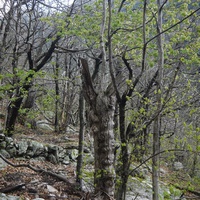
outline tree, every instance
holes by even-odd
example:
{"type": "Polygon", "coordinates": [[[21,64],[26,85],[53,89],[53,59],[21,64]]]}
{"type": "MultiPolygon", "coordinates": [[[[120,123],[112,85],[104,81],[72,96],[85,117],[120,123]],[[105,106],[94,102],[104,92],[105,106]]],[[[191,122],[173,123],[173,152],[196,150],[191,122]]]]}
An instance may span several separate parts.
{"type": "MultiPolygon", "coordinates": [[[[186,18],[182,18],[178,21],[164,24],[165,29],[159,32],[160,26],[157,19],[162,20],[161,13],[167,1],[160,5],[159,13],[156,4],[144,2],[143,6],[141,3],[137,4],[133,3],[124,4],[124,2],[116,2],[109,7],[108,3],[108,13],[112,10],[112,14],[108,14],[107,20],[108,28],[108,36],[103,39],[108,38],[105,47],[109,64],[110,76],[107,80],[111,80],[119,107],[119,127],[121,151],[117,160],[119,164],[116,172],[120,180],[116,187],[118,193],[117,198],[121,199],[125,197],[127,184],[131,169],[131,165],[134,161],[134,157],[133,153],[137,151],[139,145],[139,151],[144,152],[139,155],[148,156],[143,153],[147,153],[148,137],[154,132],[158,134],[163,131],[161,125],[166,116],[167,111],[172,112],[170,105],[173,101],[172,96],[180,68],[179,61],[174,55],[170,53],[170,58],[163,61],[162,44],[158,47],[155,41],[163,37],[164,33],[166,38],[174,34],[173,28],[181,24],[198,10],[187,14],[186,18]],[[125,117],[128,112],[131,117],[130,124],[134,129],[131,134],[127,134],[130,126],[126,126],[127,120],[125,117]],[[161,68],[157,70],[157,66],[158,48],[160,53],[159,55],[161,68]],[[162,78],[162,74],[168,77],[167,82],[162,78]],[[170,67],[163,70],[163,64],[170,67]],[[160,86],[164,95],[160,96],[160,86]],[[129,27],[133,22],[135,29],[129,27]],[[132,142],[135,142],[132,148],[130,148],[132,142]],[[133,110],[127,112],[128,109],[133,110]],[[153,132],[153,124],[155,125],[153,132]],[[134,141],[133,137],[137,137],[134,141]],[[133,7],[135,10],[132,12],[133,7]]],[[[93,54],[87,54],[89,57],[94,58],[95,53],[99,52],[97,35],[101,37],[98,33],[96,25],[101,21],[99,11],[101,7],[99,2],[84,6],[84,17],[76,16],[74,22],[80,28],[75,29],[78,37],[80,37],[85,45],[88,46],[93,54]],[[93,18],[90,17],[92,14],[93,18]]],[[[104,60],[101,53],[96,58],[98,64],[95,68],[94,72],[90,81],[94,81],[93,76],[97,72],[101,70],[99,63],[104,60]]],[[[153,158],[157,158],[160,151],[158,148],[152,155],[153,158]]],[[[98,80],[93,85],[101,87],[102,82],[98,80]]],[[[160,136],[154,135],[154,141],[157,140],[159,144],[160,136]]],[[[165,46],[166,50],[170,46],[174,51],[174,46],[170,44],[165,46]]],[[[170,19],[165,16],[165,21],[170,19]]],[[[169,44],[168,39],[165,44],[169,44]]],[[[168,8],[172,5],[167,4],[168,8]]],[[[159,147],[158,144],[153,146],[159,147]]],[[[139,158],[142,162],[143,158],[139,158]]],[[[177,10],[173,12],[177,13],[177,10]]]]}
{"type": "MultiPolygon", "coordinates": [[[[4,36],[3,42],[7,44],[7,46],[3,52],[6,56],[6,51],[11,50],[12,52],[12,58],[9,62],[11,63],[12,68],[9,68],[9,72],[12,77],[12,84],[9,85],[9,90],[10,100],[8,104],[7,111],[7,115],[5,125],[5,129],[8,135],[12,135],[17,117],[24,98],[28,93],[33,84],[33,80],[36,75],[50,60],[58,42],[61,37],[59,32],[58,34],[57,26],[53,28],[46,23],[44,19],[47,15],[47,11],[43,9],[43,5],[35,1],[31,2],[27,1],[15,3],[15,1],[11,1],[9,8],[9,10],[5,15],[9,16],[9,19],[5,16],[5,20],[3,22],[2,27],[5,27],[4,32],[4,36]],[[10,29],[11,25],[14,28],[10,29]],[[13,30],[8,33],[8,30],[13,30]]],[[[66,21],[65,28],[68,26],[69,22],[66,21]]],[[[4,57],[5,62],[7,57],[4,57]]]]}
{"type": "Polygon", "coordinates": [[[89,116],[91,129],[91,133],[94,138],[94,151],[95,163],[94,170],[95,170],[94,174],[94,178],[95,192],[101,196],[97,199],[109,199],[114,196],[114,186],[115,186],[114,182],[115,178],[114,161],[114,148],[115,148],[113,124],[114,116],[115,99],[115,95],[111,95],[109,90],[95,90],[93,84],[89,71],[88,63],[85,59],[81,59],[84,91],[84,94],[86,101],[90,106],[89,116]]]}
{"type": "Polygon", "coordinates": [[[152,165],[152,170],[153,194],[153,200],[158,200],[159,198],[159,162],[160,142],[160,122],[161,118],[162,102],[162,83],[163,75],[164,59],[163,42],[163,38],[162,40],[163,35],[161,34],[162,30],[162,22],[163,18],[162,11],[164,5],[167,1],[166,0],[163,4],[160,0],[157,1],[158,8],[157,27],[157,31],[158,35],[157,39],[158,51],[158,75],[156,81],[156,85],[157,107],[157,116],[155,117],[153,129],[153,155],[154,155],[152,159],[153,160],[152,165]]]}
{"type": "MultiPolygon", "coordinates": [[[[86,102],[87,121],[90,126],[90,131],[94,138],[94,152],[95,156],[94,177],[95,192],[99,194],[99,198],[108,199],[115,196],[118,200],[126,199],[126,195],[130,181],[129,177],[138,167],[152,159],[153,199],[159,199],[159,169],[161,161],[169,162],[160,157],[160,152],[166,156],[175,156],[170,159],[170,164],[181,157],[179,151],[191,155],[192,165],[190,175],[195,176],[194,172],[198,167],[199,130],[198,123],[194,123],[198,115],[199,86],[198,82],[199,74],[199,27],[198,16],[200,8],[195,8],[195,2],[183,1],[143,1],[101,1],[83,1],[74,3],[75,8],[73,17],[57,10],[50,18],[42,17],[41,21],[36,20],[36,24],[43,39],[39,39],[37,32],[32,32],[34,39],[30,34],[28,47],[22,57],[16,57],[20,53],[15,48],[11,48],[13,57],[15,62],[9,62],[18,70],[12,77],[16,82],[11,88],[11,95],[16,91],[18,96],[12,99],[13,105],[30,91],[32,81],[41,69],[46,73],[47,69],[51,72],[47,75],[54,88],[56,98],[51,101],[55,105],[51,109],[56,111],[55,124],[56,131],[64,132],[71,120],[70,116],[79,109],[80,130],[79,169],[77,179],[81,178],[81,163],[83,131],[82,95],[78,107],[77,95],[82,89],[86,102]],[[24,69],[28,72],[22,76],[19,72],[18,60],[24,62],[24,69]],[[79,78],[80,67],[83,84],[83,89],[79,78]],[[47,34],[50,41],[43,40],[47,34]],[[42,52],[43,57],[36,57],[42,52]],[[51,48],[52,52],[46,57],[51,48]],[[39,53],[35,53],[34,46],[39,53]],[[48,61],[48,66],[44,67],[48,61]],[[116,124],[112,124],[115,119],[116,124]]],[[[9,41],[5,31],[2,41],[8,46],[9,41]]],[[[14,47],[22,41],[13,37],[14,47]]],[[[36,99],[45,102],[48,95],[36,99]]],[[[45,85],[47,91],[50,86],[41,78],[45,85]]],[[[10,20],[7,24],[12,23],[12,11],[10,20]]],[[[16,26],[18,31],[24,26],[16,26]]],[[[18,22],[22,19],[18,14],[18,22]]],[[[28,15],[30,20],[33,15],[28,15]]],[[[22,107],[20,102],[18,107],[22,107]]]]}

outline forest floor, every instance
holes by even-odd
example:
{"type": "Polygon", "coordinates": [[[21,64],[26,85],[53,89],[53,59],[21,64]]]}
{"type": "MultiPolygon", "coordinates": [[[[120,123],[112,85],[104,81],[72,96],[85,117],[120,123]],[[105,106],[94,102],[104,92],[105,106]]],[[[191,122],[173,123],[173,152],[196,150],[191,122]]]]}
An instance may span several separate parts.
{"type": "MultiPolygon", "coordinates": [[[[45,199],[57,200],[61,199],[70,200],[85,199],[86,194],[77,189],[76,181],[76,168],[75,163],[71,162],[69,165],[59,164],[53,164],[47,161],[42,161],[35,159],[30,160],[22,158],[13,158],[8,160],[16,165],[23,164],[29,165],[46,170],[47,171],[52,172],[56,174],[61,174],[67,178],[67,182],[61,181],[56,178],[46,174],[42,173],[35,172],[27,167],[15,167],[8,165],[0,171],[1,174],[0,179],[0,193],[6,193],[6,195],[20,196],[22,200],[30,200],[36,198],[41,198],[45,199]]],[[[14,140],[18,140],[26,138],[34,138],[39,142],[55,144],[64,136],[63,134],[49,133],[43,133],[39,135],[28,129],[24,130],[22,127],[18,127],[17,132],[14,136],[14,140]]],[[[78,141],[78,136],[74,134],[73,139],[78,141]]]]}
{"type": "MultiPolygon", "coordinates": [[[[67,182],[58,180],[57,178],[44,173],[39,173],[32,170],[26,167],[14,167],[8,164],[4,169],[0,171],[0,193],[5,193],[8,195],[20,196],[22,200],[31,200],[37,198],[42,198],[46,200],[59,200],[63,199],[68,200],[87,200],[92,198],[88,198],[89,193],[78,190],[78,187],[76,183],[76,162],[72,162],[68,165],[60,164],[53,164],[47,161],[43,161],[35,159],[13,158],[8,160],[16,165],[23,164],[34,166],[34,167],[43,169],[49,172],[52,172],[56,174],[62,174],[67,180],[67,182]]],[[[29,129],[19,126],[16,131],[14,138],[16,140],[20,140],[25,138],[34,139],[42,143],[47,143],[59,145],[62,140],[62,137],[66,136],[68,137],[77,143],[78,141],[78,134],[59,134],[51,132],[42,132],[38,133],[29,129]]],[[[186,191],[187,195],[191,199],[196,199],[200,198],[200,186],[198,183],[194,183],[194,190],[199,192],[195,193],[184,187],[188,184],[188,179],[185,173],[179,172],[172,172],[168,171],[166,175],[161,179],[168,185],[174,185],[178,182],[176,181],[181,178],[183,180],[179,184],[181,190],[186,191]]]]}

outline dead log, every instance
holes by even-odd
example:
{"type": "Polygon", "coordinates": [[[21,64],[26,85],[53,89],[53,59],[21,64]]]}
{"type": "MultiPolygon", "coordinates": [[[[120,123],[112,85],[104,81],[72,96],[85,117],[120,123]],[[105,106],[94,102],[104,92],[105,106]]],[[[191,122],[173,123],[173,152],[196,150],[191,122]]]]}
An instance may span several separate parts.
{"type": "Polygon", "coordinates": [[[2,193],[7,193],[12,192],[18,190],[19,190],[26,185],[25,183],[21,183],[17,185],[11,185],[4,188],[1,188],[0,191],[2,193]]]}

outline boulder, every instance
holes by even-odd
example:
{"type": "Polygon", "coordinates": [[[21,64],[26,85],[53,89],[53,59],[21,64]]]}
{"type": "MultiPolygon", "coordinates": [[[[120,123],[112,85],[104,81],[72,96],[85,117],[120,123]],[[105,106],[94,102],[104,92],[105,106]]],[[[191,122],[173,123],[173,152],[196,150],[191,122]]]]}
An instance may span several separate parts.
{"type": "Polygon", "coordinates": [[[18,149],[18,155],[21,156],[25,155],[27,151],[29,144],[28,146],[28,141],[26,140],[23,140],[19,141],[17,145],[18,149]]]}
{"type": "Polygon", "coordinates": [[[180,170],[184,168],[183,164],[180,162],[174,162],[174,170],[178,171],[179,170],[180,170]]]}
{"type": "Polygon", "coordinates": [[[29,141],[29,145],[27,151],[27,155],[32,157],[36,157],[41,155],[45,153],[45,149],[43,144],[33,140],[31,141],[29,141]]]}
{"type": "Polygon", "coordinates": [[[40,120],[42,121],[37,121],[36,123],[36,127],[39,129],[50,131],[53,131],[53,129],[49,124],[47,120],[40,120]]]}

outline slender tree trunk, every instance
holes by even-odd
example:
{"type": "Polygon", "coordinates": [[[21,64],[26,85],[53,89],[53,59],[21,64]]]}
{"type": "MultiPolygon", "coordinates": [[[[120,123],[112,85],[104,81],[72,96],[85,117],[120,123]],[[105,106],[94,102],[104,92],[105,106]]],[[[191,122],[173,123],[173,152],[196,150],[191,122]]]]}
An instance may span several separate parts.
{"type": "Polygon", "coordinates": [[[55,73],[54,81],[55,79],[55,91],[56,95],[55,100],[55,127],[54,125],[55,129],[55,132],[58,132],[59,131],[58,112],[59,114],[58,108],[59,104],[58,106],[59,102],[58,98],[59,94],[59,80],[58,82],[59,72],[58,57],[58,53],[56,56],[56,66],[54,74],[55,73]]]}
{"type": "MultiPolygon", "coordinates": [[[[196,146],[195,151],[193,157],[192,165],[190,175],[192,177],[194,177],[196,173],[196,171],[198,164],[198,155],[199,149],[198,151],[199,145],[199,140],[197,139],[196,140],[195,148],[196,146]]],[[[199,138],[198,137],[199,133],[196,132],[195,138],[199,138]]],[[[194,119],[197,121],[195,122],[198,123],[198,118],[194,119]]],[[[197,129],[198,125],[196,124],[195,128],[196,127],[197,129]]]]}
{"type": "Polygon", "coordinates": [[[126,195],[127,185],[129,174],[129,159],[128,148],[128,144],[126,136],[125,125],[125,110],[126,100],[119,102],[119,124],[120,130],[121,148],[121,156],[122,166],[119,167],[120,171],[121,182],[118,191],[117,196],[117,200],[124,200],[126,199],[126,195]]]}
{"type": "Polygon", "coordinates": [[[159,123],[159,117],[157,117],[154,122],[153,133],[154,131],[153,138],[153,155],[155,155],[152,159],[152,176],[153,192],[153,200],[159,200],[159,168],[159,154],[158,154],[160,150],[160,145],[159,132],[160,128],[159,123]]]}
{"type": "Polygon", "coordinates": [[[79,120],[80,124],[79,137],[79,146],[78,151],[77,168],[77,175],[76,180],[79,184],[80,189],[82,189],[82,172],[83,156],[84,140],[84,128],[85,124],[84,115],[84,102],[83,91],[81,90],[79,98],[79,120]]]}
{"type": "MultiPolygon", "coordinates": [[[[152,172],[153,192],[153,200],[159,200],[159,162],[160,142],[160,124],[162,103],[162,88],[161,84],[162,78],[162,73],[164,62],[164,56],[162,40],[162,36],[161,34],[157,37],[158,53],[158,67],[157,86],[157,90],[156,94],[157,102],[157,115],[154,122],[153,133],[153,151],[152,168],[153,172],[152,172]]],[[[157,30],[158,34],[161,33],[162,29],[162,9],[163,5],[161,4],[161,0],[157,0],[158,10],[158,15],[157,30]]]]}

